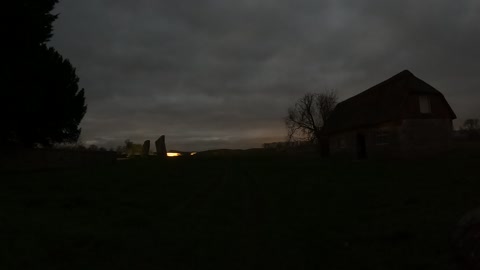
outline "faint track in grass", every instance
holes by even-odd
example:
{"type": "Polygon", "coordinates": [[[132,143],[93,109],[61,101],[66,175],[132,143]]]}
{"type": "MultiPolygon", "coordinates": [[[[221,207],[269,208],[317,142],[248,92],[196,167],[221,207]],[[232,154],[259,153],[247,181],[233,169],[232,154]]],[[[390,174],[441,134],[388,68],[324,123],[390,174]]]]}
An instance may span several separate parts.
{"type": "Polygon", "coordinates": [[[210,183],[204,188],[197,192],[191,197],[185,201],[171,208],[168,214],[177,214],[181,212],[191,212],[188,210],[194,210],[195,208],[199,208],[203,206],[210,200],[207,199],[220,190],[222,186],[224,186],[226,181],[231,175],[231,169],[232,169],[230,164],[227,165],[229,166],[225,166],[223,175],[214,180],[210,183]]]}
{"type": "Polygon", "coordinates": [[[268,269],[261,257],[265,258],[265,247],[268,246],[266,242],[267,241],[265,233],[265,199],[259,191],[259,185],[253,174],[247,169],[243,169],[242,174],[242,179],[244,199],[243,204],[243,217],[244,225],[241,233],[245,242],[244,259],[242,268],[247,269],[268,269]]]}
{"type": "MultiPolygon", "coordinates": [[[[168,214],[180,223],[176,225],[184,226],[180,230],[197,231],[189,237],[198,240],[193,240],[189,250],[209,250],[212,245],[220,246],[224,249],[234,250],[235,254],[227,253],[228,258],[235,262],[235,266],[221,265],[231,269],[267,269],[285,264],[291,266],[304,266],[305,262],[297,256],[295,262],[293,257],[280,257],[289,253],[283,249],[288,247],[272,235],[272,226],[276,226],[275,222],[276,218],[268,211],[271,207],[268,196],[272,195],[269,191],[272,182],[253,171],[248,167],[236,164],[232,162],[224,163],[223,173],[198,190],[189,198],[171,209],[168,214]]],[[[197,257],[192,259],[198,263],[191,266],[206,266],[209,262],[207,257],[197,257]]]]}
{"type": "Polygon", "coordinates": [[[271,179],[264,179],[247,168],[243,168],[242,173],[244,193],[244,224],[242,233],[246,243],[246,249],[244,250],[245,258],[245,264],[241,269],[303,269],[306,265],[305,257],[300,254],[293,256],[288,256],[287,249],[292,248],[288,242],[279,242],[272,234],[275,228],[272,228],[279,225],[274,222],[280,217],[275,217],[274,213],[270,212],[274,206],[269,204],[269,196],[273,196],[269,191],[276,187],[269,186],[272,184],[271,179]]]}

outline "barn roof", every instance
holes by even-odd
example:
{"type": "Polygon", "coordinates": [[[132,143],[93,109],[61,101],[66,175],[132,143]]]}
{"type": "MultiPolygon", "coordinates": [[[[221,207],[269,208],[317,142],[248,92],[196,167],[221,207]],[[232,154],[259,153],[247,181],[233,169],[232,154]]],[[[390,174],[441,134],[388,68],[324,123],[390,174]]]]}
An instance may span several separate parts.
{"type": "Polygon", "coordinates": [[[328,133],[332,133],[355,128],[374,125],[389,121],[402,119],[403,108],[408,97],[411,93],[418,94],[436,95],[441,96],[451,112],[452,119],[456,118],[455,114],[446,101],[442,93],[422,80],[413,75],[410,71],[404,70],[398,74],[370,88],[365,91],[338,104],[324,127],[324,132],[328,133]]]}

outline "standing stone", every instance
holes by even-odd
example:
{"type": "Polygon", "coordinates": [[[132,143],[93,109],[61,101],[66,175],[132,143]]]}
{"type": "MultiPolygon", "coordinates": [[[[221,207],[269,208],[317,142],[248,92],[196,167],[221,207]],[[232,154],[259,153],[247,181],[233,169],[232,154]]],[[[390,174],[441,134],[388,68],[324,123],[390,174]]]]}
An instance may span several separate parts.
{"type": "Polygon", "coordinates": [[[160,157],[165,157],[167,156],[167,152],[165,142],[165,137],[163,134],[159,139],[155,141],[155,143],[157,154],[160,157]]]}
{"type": "Polygon", "coordinates": [[[149,155],[150,147],[150,140],[146,140],[143,145],[142,150],[142,156],[144,156],[144,157],[149,155]]]}

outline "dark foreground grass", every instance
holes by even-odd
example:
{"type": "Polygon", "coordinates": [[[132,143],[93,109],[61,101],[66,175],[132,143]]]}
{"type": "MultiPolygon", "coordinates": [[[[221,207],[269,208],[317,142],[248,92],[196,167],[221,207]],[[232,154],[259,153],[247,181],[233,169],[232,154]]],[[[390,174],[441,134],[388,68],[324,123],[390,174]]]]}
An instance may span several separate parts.
{"type": "Polygon", "coordinates": [[[297,269],[455,269],[449,244],[449,238],[458,219],[466,212],[480,206],[479,158],[420,161],[384,162],[337,162],[305,157],[239,157],[235,158],[202,158],[162,160],[136,160],[120,162],[113,166],[86,170],[69,170],[0,175],[0,269],[297,269]]]}

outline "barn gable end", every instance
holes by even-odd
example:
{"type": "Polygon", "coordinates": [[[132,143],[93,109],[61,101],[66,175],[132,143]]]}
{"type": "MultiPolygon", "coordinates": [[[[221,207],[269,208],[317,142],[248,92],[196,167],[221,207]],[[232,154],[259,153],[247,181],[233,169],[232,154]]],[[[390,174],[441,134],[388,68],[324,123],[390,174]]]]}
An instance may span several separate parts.
{"type": "Polygon", "coordinates": [[[448,148],[452,129],[452,120],[457,117],[443,95],[433,87],[416,77],[410,71],[404,71],[389,79],[368,89],[361,93],[338,104],[325,126],[324,131],[329,137],[329,144],[332,155],[359,158],[409,157],[414,155],[433,154],[448,148]]]}

